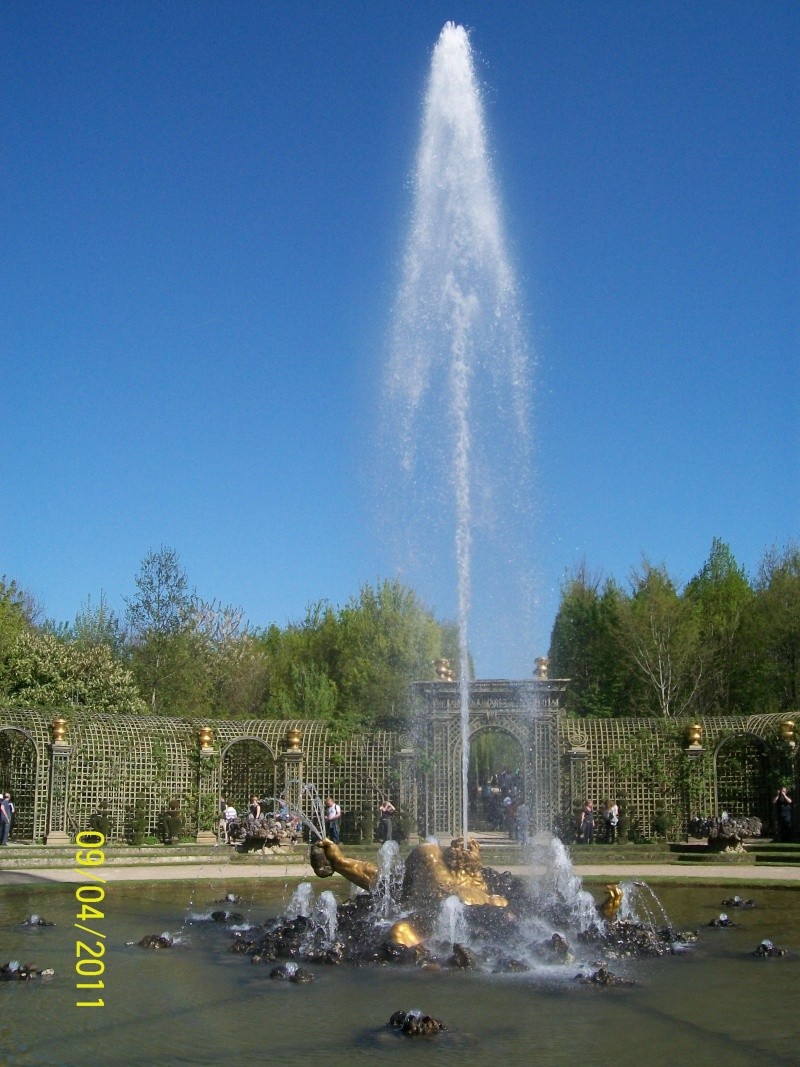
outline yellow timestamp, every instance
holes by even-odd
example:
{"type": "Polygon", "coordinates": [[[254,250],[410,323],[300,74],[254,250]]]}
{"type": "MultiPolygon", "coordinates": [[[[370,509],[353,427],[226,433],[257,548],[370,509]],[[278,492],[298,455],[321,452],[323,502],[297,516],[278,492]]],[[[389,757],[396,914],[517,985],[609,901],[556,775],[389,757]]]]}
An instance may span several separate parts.
{"type": "MultiPolygon", "coordinates": [[[[75,916],[75,928],[95,940],[93,947],[90,940],[76,940],[76,990],[103,990],[105,986],[102,976],[105,972],[105,933],[99,928],[105,919],[105,912],[96,906],[104,902],[106,880],[91,868],[101,868],[105,861],[105,854],[102,847],[105,843],[105,836],[100,831],[88,830],[76,835],[76,843],[79,847],[75,857],[77,865],[76,871],[87,884],[81,884],[75,891],[76,902],[80,907],[75,916]]],[[[76,1000],[76,1007],[104,1007],[104,1000],[99,998],[94,1000],[76,1000]]],[[[89,995],[78,992],[79,997],[89,995]]]]}

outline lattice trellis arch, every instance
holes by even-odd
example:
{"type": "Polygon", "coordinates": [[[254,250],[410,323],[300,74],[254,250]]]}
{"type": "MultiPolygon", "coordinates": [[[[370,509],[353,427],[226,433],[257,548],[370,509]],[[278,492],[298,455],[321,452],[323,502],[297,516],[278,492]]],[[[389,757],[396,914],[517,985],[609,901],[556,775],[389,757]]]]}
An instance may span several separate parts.
{"type": "MultiPolygon", "coordinates": [[[[746,768],[736,777],[731,770],[721,787],[716,771],[719,748],[736,738],[751,737],[762,745],[766,764],[761,777],[782,762],[794,767],[793,774],[797,778],[797,749],[786,751],[778,745],[781,724],[788,717],[784,714],[761,714],[752,716],[701,717],[695,721],[701,728],[702,747],[691,752],[686,736],[688,723],[639,718],[585,719],[561,719],[560,728],[562,751],[562,812],[566,825],[586,798],[598,804],[605,798],[621,799],[644,838],[652,835],[660,810],[666,810],[683,828],[691,815],[717,815],[724,809],[754,804],[756,772],[746,768]],[[739,798],[735,805],[730,798],[739,798]]],[[[770,818],[760,799],[757,811],[737,812],[770,818]]]]}
{"type": "MultiPolygon", "coordinates": [[[[64,740],[56,739],[51,726],[58,713],[31,709],[0,709],[0,764],[11,781],[0,783],[18,796],[18,831],[30,840],[57,839],[86,828],[92,816],[105,809],[110,819],[112,840],[122,840],[129,833],[136,802],[144,808],[147,834],[158,831],[160,816],[173,798],[178,799],[187,832],[193,834],[213,828],[225,756],[238,741],[260,742],[274,761],[276,789],[291,788],[310,816],[311,800],[298,789],[301,782],[312,783],[320,795],[332,794],[353,819],[374,812],[380,799],[391,791],[405,814],[416,817],[422,833],[458,834],[461,815],[460,731],[457,684],[440,682],[416,684],[420,724],[413,737],[378,731],[345,739],[333,736],[323,723],[299,720],[213,721],[211,746],[200,748],[207,721],[166,718],[95,715],[82,709],[70,713],[64,740]]],[[[686,815],[717,812],[719,784],[713,777],[713,761],[726,738],[751,736],[764,744],[771,775],[792,776],[798,792],[798,750],[779,742],[784,715],[701,718],[702,750],[688,753],[681,725],[649,719],[569,720],[558,711],[565,681],[536,680],[524,682],[479,682],[471,684],[470,734],[487,730],[505,731],[523,746],[528,797],[535,829],[552,829],[587,797],[597,801],[624,793],[647,836],[659,806],[668,803],[686,815]],[[665,785],[655,790],[649,769],[663,767],[665,785]],[[698,773],[711,761],[711,773],[698,773]]],[[[729,794],[748,797],[748,776],[730,778],[729,794]]]]}
{"type": "MultiPolygon", "coordinates": [[[[137,807],[144,813],[144,834],[158,835],[162,815],[174,798],[178,801],[188,835],[213,829],[222,782],[223,758],[237,742],[255,742],[264,746],[275,766],[275,791],[302,781],[312,783],[321,796],[332,793],[349,816],[374,810],[391,785],[394,758],[401,745],[396,734],[381,731],[346,739],[334,738],[323,723],[301,720],[216,720],[211,723],[212,748],[202,749],[200,736],[208,721],[155,717],[113,716],[78,710],[70,713],[63,742],[54,743],[53,722],[60,713],[25,709],[0,710],[0,732],[15,731],[36,749],[35,766],[20,771],[7,785],[19,798],[19,826],[29,828],[29,839],[43,840],[53,828],[54,809],[70,835],[88,827],[93,816],[103,812],[110,821],[112,841],[130,837],[137,807]],[[296,730],[299,743],[295,751],[286,740],[296,730]],[[51,779],[57,782],[58,796],[51,795],[51,779]],[[52,775],[57,760],[62,773],[52,775]]],[[[311,815],[311,797],[296,789],[296,801],[311,815]]]]}

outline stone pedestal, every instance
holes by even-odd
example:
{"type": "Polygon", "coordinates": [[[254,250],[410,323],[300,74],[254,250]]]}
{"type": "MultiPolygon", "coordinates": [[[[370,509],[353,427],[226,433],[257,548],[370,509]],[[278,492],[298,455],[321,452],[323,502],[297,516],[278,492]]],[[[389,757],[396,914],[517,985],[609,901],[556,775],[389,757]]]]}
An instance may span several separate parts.
{"type": "Polygon", "coordinates": [[[213,744],[213,731],[208,727],[202,727],[198,730],[199,750],[199,764],[197,785],[198,807],[198,830],[195,844],[210,847],[214,846],[218,840],[217,832],[219,797],[218,775],[214,773],[217,765],[217,753],[213,744]],[[211,823],[209,827],[209,811],[211,823]]]}
{"type": "Polygon", "coordinates": [[[303,810],[302,798],[302,791],[304,767],[304,756],[301,749],[289,749],[280,756],[283,784],[283,796],[289,806],[290,810],[303,810]]]}
{"type": "Polygon", "coordinates": [[[50,746],[50,765],[47,820],[47,831],[44,842],[48,846],[68,846],[70,842],[67,826],[67,812],[66,799],[68,794],[70,745],[62,740],[54,740],[50,746]]]}

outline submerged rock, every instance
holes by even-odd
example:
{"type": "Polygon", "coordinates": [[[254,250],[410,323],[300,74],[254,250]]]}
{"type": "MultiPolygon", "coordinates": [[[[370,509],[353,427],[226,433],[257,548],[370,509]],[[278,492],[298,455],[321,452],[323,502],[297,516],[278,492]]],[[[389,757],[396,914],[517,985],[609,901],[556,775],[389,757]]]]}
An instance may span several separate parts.
{"type": "Polygon", "coordinates": [[[721,903],[723,907],[736,907],[744,909],[753,909],[758,905],[751,899],[744,899],[736,894],[734,897],[723,900],[721,903]]]}
{"type": "Polygon", "coordinates": [[[397,1011],[392,1014],[387,1025],[399,1031],[408,1036],[427,1036],[448,1030],[446,1026],[442,1021],[421,1013],[413,1011],[408,1012],[397,1011]]]}
{"type": "Polygon", "coordinates": [[[499,958],[493,969],[493,973],[497,974],[510,973],[521,973],[528,972],[530,968],[523,962],[513,958],[499,958]]]}
{"type": "Polygon", "coordinates": [[[619,920],[607,925],[607,930],[602,939],[608,946],[608,953],[611,958],[632,957],[663,956],[673,952],[673,943],[681,941],[681,936],[669,928],[658,930],[633,920],[619,920]]]}
{"type": "Polygon", "coordinates": [[[633,981],[620,976],[615,975],[609,971],[605,963],[600,963],[596,971],[589,974],[580,974],[575,977],[583,984],[590,984],[602,986],[631,986],[635,984],[633,981]]]}
{"type": "Polygon", "coordinates": [[[153,934],[145,935],[137,944],[141,947],[148,949],[155,950],[173,947],[174,942],[172,938],[166,935],[160,935],[153,934]]]}
{"type": "Polygon", "coordinates": [[[244,915],[237,912],[230,912],[222,910],[216,910],[211,913],[211,918],[214,922],[223,923],[233,923],[238,924],[244,922],[244,915]]]}
{"type": "Polygon", "coordinates": [[[455,943],[453,946],[453,953],[448,962],[453,967],[464,969],[470,969],[475,968],[478,964],[478,959],[476,955],[472,950],[461,944],[455,943]]]}
{"type": "Polygon", "coordinates": [[[776,947],[770,939],[764,939],[752,954],[754,957],[769,958],[784,957],[788,955],[788,951],[784,949],[776,947]]]}
{"type": "Polygon", "coordinates": [[[306,984],[314,981],[314,976],[312,972],[297,965],[290,963],[285,963],[273,968],[269,976],[271,979],[287,981],[299,984],[306,984]]]}
{"type": "Polygon", "coordinates": [[[13,959],[0,967],[0,980],[7,981],[26,981],[37,978],[50,977],[54,975],[54,971],[52,968],[40,969],[29,963],[22,963],[13,959]]]}

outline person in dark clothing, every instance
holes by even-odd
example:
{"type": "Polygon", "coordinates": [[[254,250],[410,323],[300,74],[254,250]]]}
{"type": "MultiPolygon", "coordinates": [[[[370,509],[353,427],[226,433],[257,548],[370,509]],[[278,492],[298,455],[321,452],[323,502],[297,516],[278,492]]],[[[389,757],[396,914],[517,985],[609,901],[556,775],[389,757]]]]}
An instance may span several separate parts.
{"type": "Polygon", "coordinates": [[[583,841],[590,844],[594,842],[594,814],[593,803],[588,799],[582,809],[580,825],[580,835],[583,841]]]}
{"type": "Polygon", "coordinates": [[[777,826],[777,832],[778,840],[782,842],[789,842],[792,838],[792,800],[788,793],[786,786],[780,788],[773,802],[776,806],[777,826]]]}
{"type": "Polygon", "coordinates": [[[0,845],[4,846],[8,843],[14,812],[14,806],[9,792],[5,792],[0,801],[0,845]]]}
{"type": "Polygon", "coordinates": [[[387,797],[379,807],[379,815],[378,838],[382,843],[393,839],[392,817],[396,811],[395,807],[387,797]]]}

